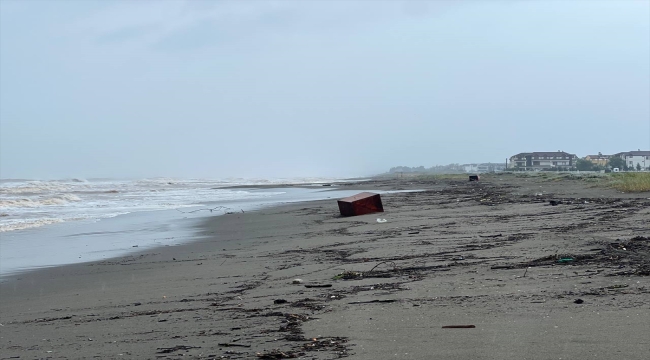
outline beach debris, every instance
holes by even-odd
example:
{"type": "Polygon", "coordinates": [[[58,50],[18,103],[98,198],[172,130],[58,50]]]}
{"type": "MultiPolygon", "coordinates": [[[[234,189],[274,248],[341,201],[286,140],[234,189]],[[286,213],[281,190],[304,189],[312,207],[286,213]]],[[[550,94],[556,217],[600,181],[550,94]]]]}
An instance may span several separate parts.
{"type": "Polygon", "coordinates": [[[469,175],[469,180],[470,182],[475,181],[479,181],[480,177],[479,175],[469,175]]]}
{"type": "Polygon", "coordinates": [[[307,285],[303,285],[307,288],[327,288],[332,287],[332,284],[305,284],[307,285]]]}
{"type": "Polygon", "coordinates": [[[303,282],[303,280],[298,278],[292,280],[292,284],[302,284],[303,282]]]}
{"type": "Polygon", "coordinates": [[[303,353],[296,352],[294,351],[290,351],[284,352],[277,349],[261,353],[256,353],[256,356],[260,359],[277,359],[296,358],[303,355],[303,353]]]}
{"type": "Polygon", "coordinates": [[[388,221],[385,219],[377,218],[377,222],[380,223],[384,223],[388,221]]]}
{"type": "Polygon", "coordinates": [[[412,231],[414,232],[408,232],[408,235],[413,235],[421,233],[418,231],[412,231]]]}
{"type": "Polygon", "coordinates": [[[449,325],[445,326],[442,326],[443,329],[461,329],[472,328],[476,328],[476,326],[474,325],[449,325]]]}
{"type": "Polygon", "coordinates": [[[347,343],[348,339],[343,337],[334,337],[330,338],[326,338],[322,339],[314,338],[310,339],[311,341],[307,343],[302,345],[302,348],[307,351],[323,351],[328,348],[336,351],[339,358],[347,356],[347,349],[344,344],[347,343]]]}
{"type": "Polygon", "coordinates": [[[379,212],[383,212],[384,211],[380,196],[379,194],[364,192],[353,196],[348,197],[338,200],[339,211],[342,216],[355,216],[379,212]]]}
{"type": "Polygon", "coordinates": [[[576,304],[583,304],[584,302],[585,301],[581,299],[577,299],[573,302],[576,304]]]}
{"type": "Polygon", "coordinates": [[[391,299],[382,299],[384,300],[374,299],[376,300],[362,301],[355,301],[347,303],[349,304],[361,304],[380,303],[391,303],[396,302],[399,300],[391,299]]]}
{"type": "Polygon", "coordinates": [[[283,299],[276,299],[275,301],[274,299],[274,304],[282,304],[287,303],[287,300],[283,299]]]}
{"type": "Polygon", "coordinates": [[[248,348],[252,346],[247,344],[233,343],[220,343],[217,345],[225,347],[244,347],[248,348]]]}
{"type": "Polygon", "coordinates": [[[334,280],[342,280],[340,279],[347,280],[358,279],[363,278],[363,273],[359,272],[351,271],[345,271],[337,275],[332,278],[334,280]]]}
{"type": "Polygon", "coordinates": [[[319,300],[310,298],[304,298],[304,299],[296,301],[291,304],[292,307],[305,308],[314,311],[322,310],[325,306],[319,300]]]}
{"type": "Polygon", "coordinates": [[[588,250],[592,253],[578,254],[553,254],[521,263],[514,263],[492,266],[491,269],[519,269],[529,267],[569,265],[595,265],[612,269],[617,267],[623,271],[611,272],[606,276],[627,276],[631,275],[644,276],[650,276],[650,259],[647,255],[650,251],[650,237],[636,236],[627,240],[621,239],[611,242],[603,243],[601,247],[588,250]]]}
{"type": "Polygon", "coordinates": [[[197,346],[177,345],[177,346],[166,348],[157,348],[157,353],[159,354],[177,352],[175,351],[184,350],[197,349],[201,347],[197,346]]]}
{"type": "Polygon", "coordinates": [[[143,304],[140,302],[136,302],[132,304],[134,305],[132,306],[139,306],[143,304]]]}
{"type": "Polygon", "coordinates": [[[366,273],[372,273],[373,271],[374,270],[381,265],[386,264],[391,265],[393,268],[393,270],[397,270],[397,265],[394,261],[390,261],[390,260],[388,261],[384,261],[377,264],[370,270],[366,273]]]}
{"type": "Polygon", "coordinates": [[[550,200],[549,203],[552,206],[556,206],[563,203],[561,202],[563,201],[555,200],[550,200]]]}

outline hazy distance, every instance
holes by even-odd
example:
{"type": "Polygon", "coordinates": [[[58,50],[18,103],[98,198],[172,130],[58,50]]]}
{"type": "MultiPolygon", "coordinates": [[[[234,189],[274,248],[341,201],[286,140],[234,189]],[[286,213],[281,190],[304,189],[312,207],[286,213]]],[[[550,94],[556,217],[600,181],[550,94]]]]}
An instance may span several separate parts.
{"type": "Polygon", "coordinates": [[[365,176],[399,165],[411,166],[476,162],[500,162],[519,152],[563,150],[580,155],[650,149],[650,1],[259,1],[0,1],[0,178],[129,177],[214,177],[365,176]]]}

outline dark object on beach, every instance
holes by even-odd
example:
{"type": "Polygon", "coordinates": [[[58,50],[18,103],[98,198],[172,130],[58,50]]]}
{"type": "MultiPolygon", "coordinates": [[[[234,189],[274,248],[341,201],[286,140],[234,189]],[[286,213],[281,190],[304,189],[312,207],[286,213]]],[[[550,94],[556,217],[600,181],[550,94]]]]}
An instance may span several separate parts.
{"type": "Polygon", "coordinates": [[[556,206],[563,203],[561,202],[563,201],[554,200],[550,200],[549,203],[552,206],[556,206]]]}
{"type": "Polygon", "coordinates": [[[140,302],[136,302],[132,304],[134,305],[132,306],[139,306],[143,304],[140,302]]]}
{"type": "Polygon", "coordinates": [[[248,348],[252,346],[251,345],[235,343],[220,343],[217,345],[225,347],[244,347],[248,348]]]}
{"type": "Polygon", "coordinates": [[[327,288],[332,287],[332,284],[308,284],[304,286],[307,288],[327,288]]]}
{"type": "Polygon", "coordinates": [[[469,179],[470,183],[472,181],[479,181],[480,179],[479,175],[469,175],[469,179]]]}
{"type": "Polygon", "coordinates": [[[407,234],[411,235],[415,234],[419,234],[419,231],[413,231],[415,232],[410,232],[407,234]]]}
{"type": "Polygon", "coordinates": [[[274,299],[274,304],[280,304],[287,303],[287,300],[283,299],[276,299],[275,301],[274,299]]]}
{"type": "Polygon", "coordinates": [[[461,329],[470,328],[474,328],[477,326],[473,325],[450,325],[446,326],[442,326],[443,329],[461,329]]]}
{"type": "Polygon", "coordinates": [[[386,300],[379,300],[361,301],[357,301],[351,302],[348,304],[360,304],[379,303],[392,303],[398,301],[394,299],[388,299],[386,300]]]}
{"type": "Polygon", "coordinates": [[[330,184],[322,184],[322,186],[326,187],[330,187],[332,185],[330,184]]]}
{"type": "Polygon", "coordinates": [[[573,302],[576,304],[580,304],[584,303],[584,300],[580,299],[577,299],[573,302]]]}
{"type": "Polygon", "coordinates": [[[180,350],[184,350],[197,349],[201,347],[195,346],[178,345],[170,348],[157,348],[157,353],[160,354],[167,353],[171,353],[180,350]]]}
{"type": "Polygon", "coordinates": [[[379,212],[383,212],[384,211],[380,196],[379,194],[364,192],[359,194],[338,200],[339,209],[342,216],[355,216],[379,212]]]}

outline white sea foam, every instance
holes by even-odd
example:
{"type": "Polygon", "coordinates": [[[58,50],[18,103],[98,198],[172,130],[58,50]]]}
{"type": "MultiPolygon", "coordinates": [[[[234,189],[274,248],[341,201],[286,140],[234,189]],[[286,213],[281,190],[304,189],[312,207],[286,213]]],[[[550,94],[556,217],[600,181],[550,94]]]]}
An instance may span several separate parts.
{"type": "Polygon", "coordinates": [[[64,222],[64,219],[50,218],[43,218],[41,219],[37,219],[21,221],[11,221],[0,225],[0,232],[4,232],[18,230],[22,230],[30,228],[38,227],[51,224],[64,222]]]}
{"type": "Polygon", "coordinates": [[[75,179],[46,181],[4,180],[0,181],[0,232],[20,230],[79,219],[100,219],[133,212],[180,208],[214,202],[250,199],[260,199],[278,194],[278,192],[254,192],[237,189],[223,189],[228,186],[236,185],[328,183],[335,179],[311,178],[285,179],[231,179],[219,180],[156,178],[133,180],[95,180],[75,179]]]}
{"type": "Polygon", "coordinates": [[[79,197],[73,194],[59,194],[61,195],[47,196],[49,197],[25,198],[6,198],[0,199],[0,209],[16,208],[20,208],[25,207],[33,208],[50,205],[64,205],[70,202],[81,201],[79,197]]]}

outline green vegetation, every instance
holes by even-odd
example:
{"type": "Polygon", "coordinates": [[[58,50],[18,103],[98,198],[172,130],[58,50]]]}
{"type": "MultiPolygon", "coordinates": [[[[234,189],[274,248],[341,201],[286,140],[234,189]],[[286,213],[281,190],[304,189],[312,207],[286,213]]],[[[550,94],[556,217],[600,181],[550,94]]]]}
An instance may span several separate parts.
{"type": "Polygon", "coordinates": [[[578,159],[576,163],[576,166],[577,170],[584,171],[599,171],[605,169],[602,166],[595,164],[588,160],[582,159],[578,159]]]}
{"type": "Polygon", "coordinates": [[[588,183],[592,183],[597,186],[613,188],[620,191],[627,192],[645,192],[650,191],[650,173],[646,172],[641,172],[609,173],[605,174],[599,173],[550,173],[536,172],[528,176],[534,176],[538,179],[544,181],[578,180],[588,183]]]}
{"type": "Polygon", "coordinates": [[[627,166],[625,162],[622,158],[618,157],[614,157],[609,160],[607,165],[611,168],[618,168],[621,170],[628,170],[627,166]]]}
{"type": "Polygon", "coordinates": [[[626,173],[608,174],[611,175],[607,177],[607,186],[614,188],[621,191],[628,192],[643,192],[650,191],[650,173],[626,173]]]}
{"type": "MultiPolygon", "coordinates": [[[[516,171],[494,174],[480,174],[483,181],[491,181],[508,177],[525,178],[539,182],[578,181],[586,183],[590,183],[594,186],[611,188],[625,192],[650,192],[650,172],[601,173],[587,172],[582,173],[568,172],[521,172],[516,171]]],[[[462,181],[467,181],[469,174],[404,174],[404,178],[417,181],[455,180],[462,181]]]]}

